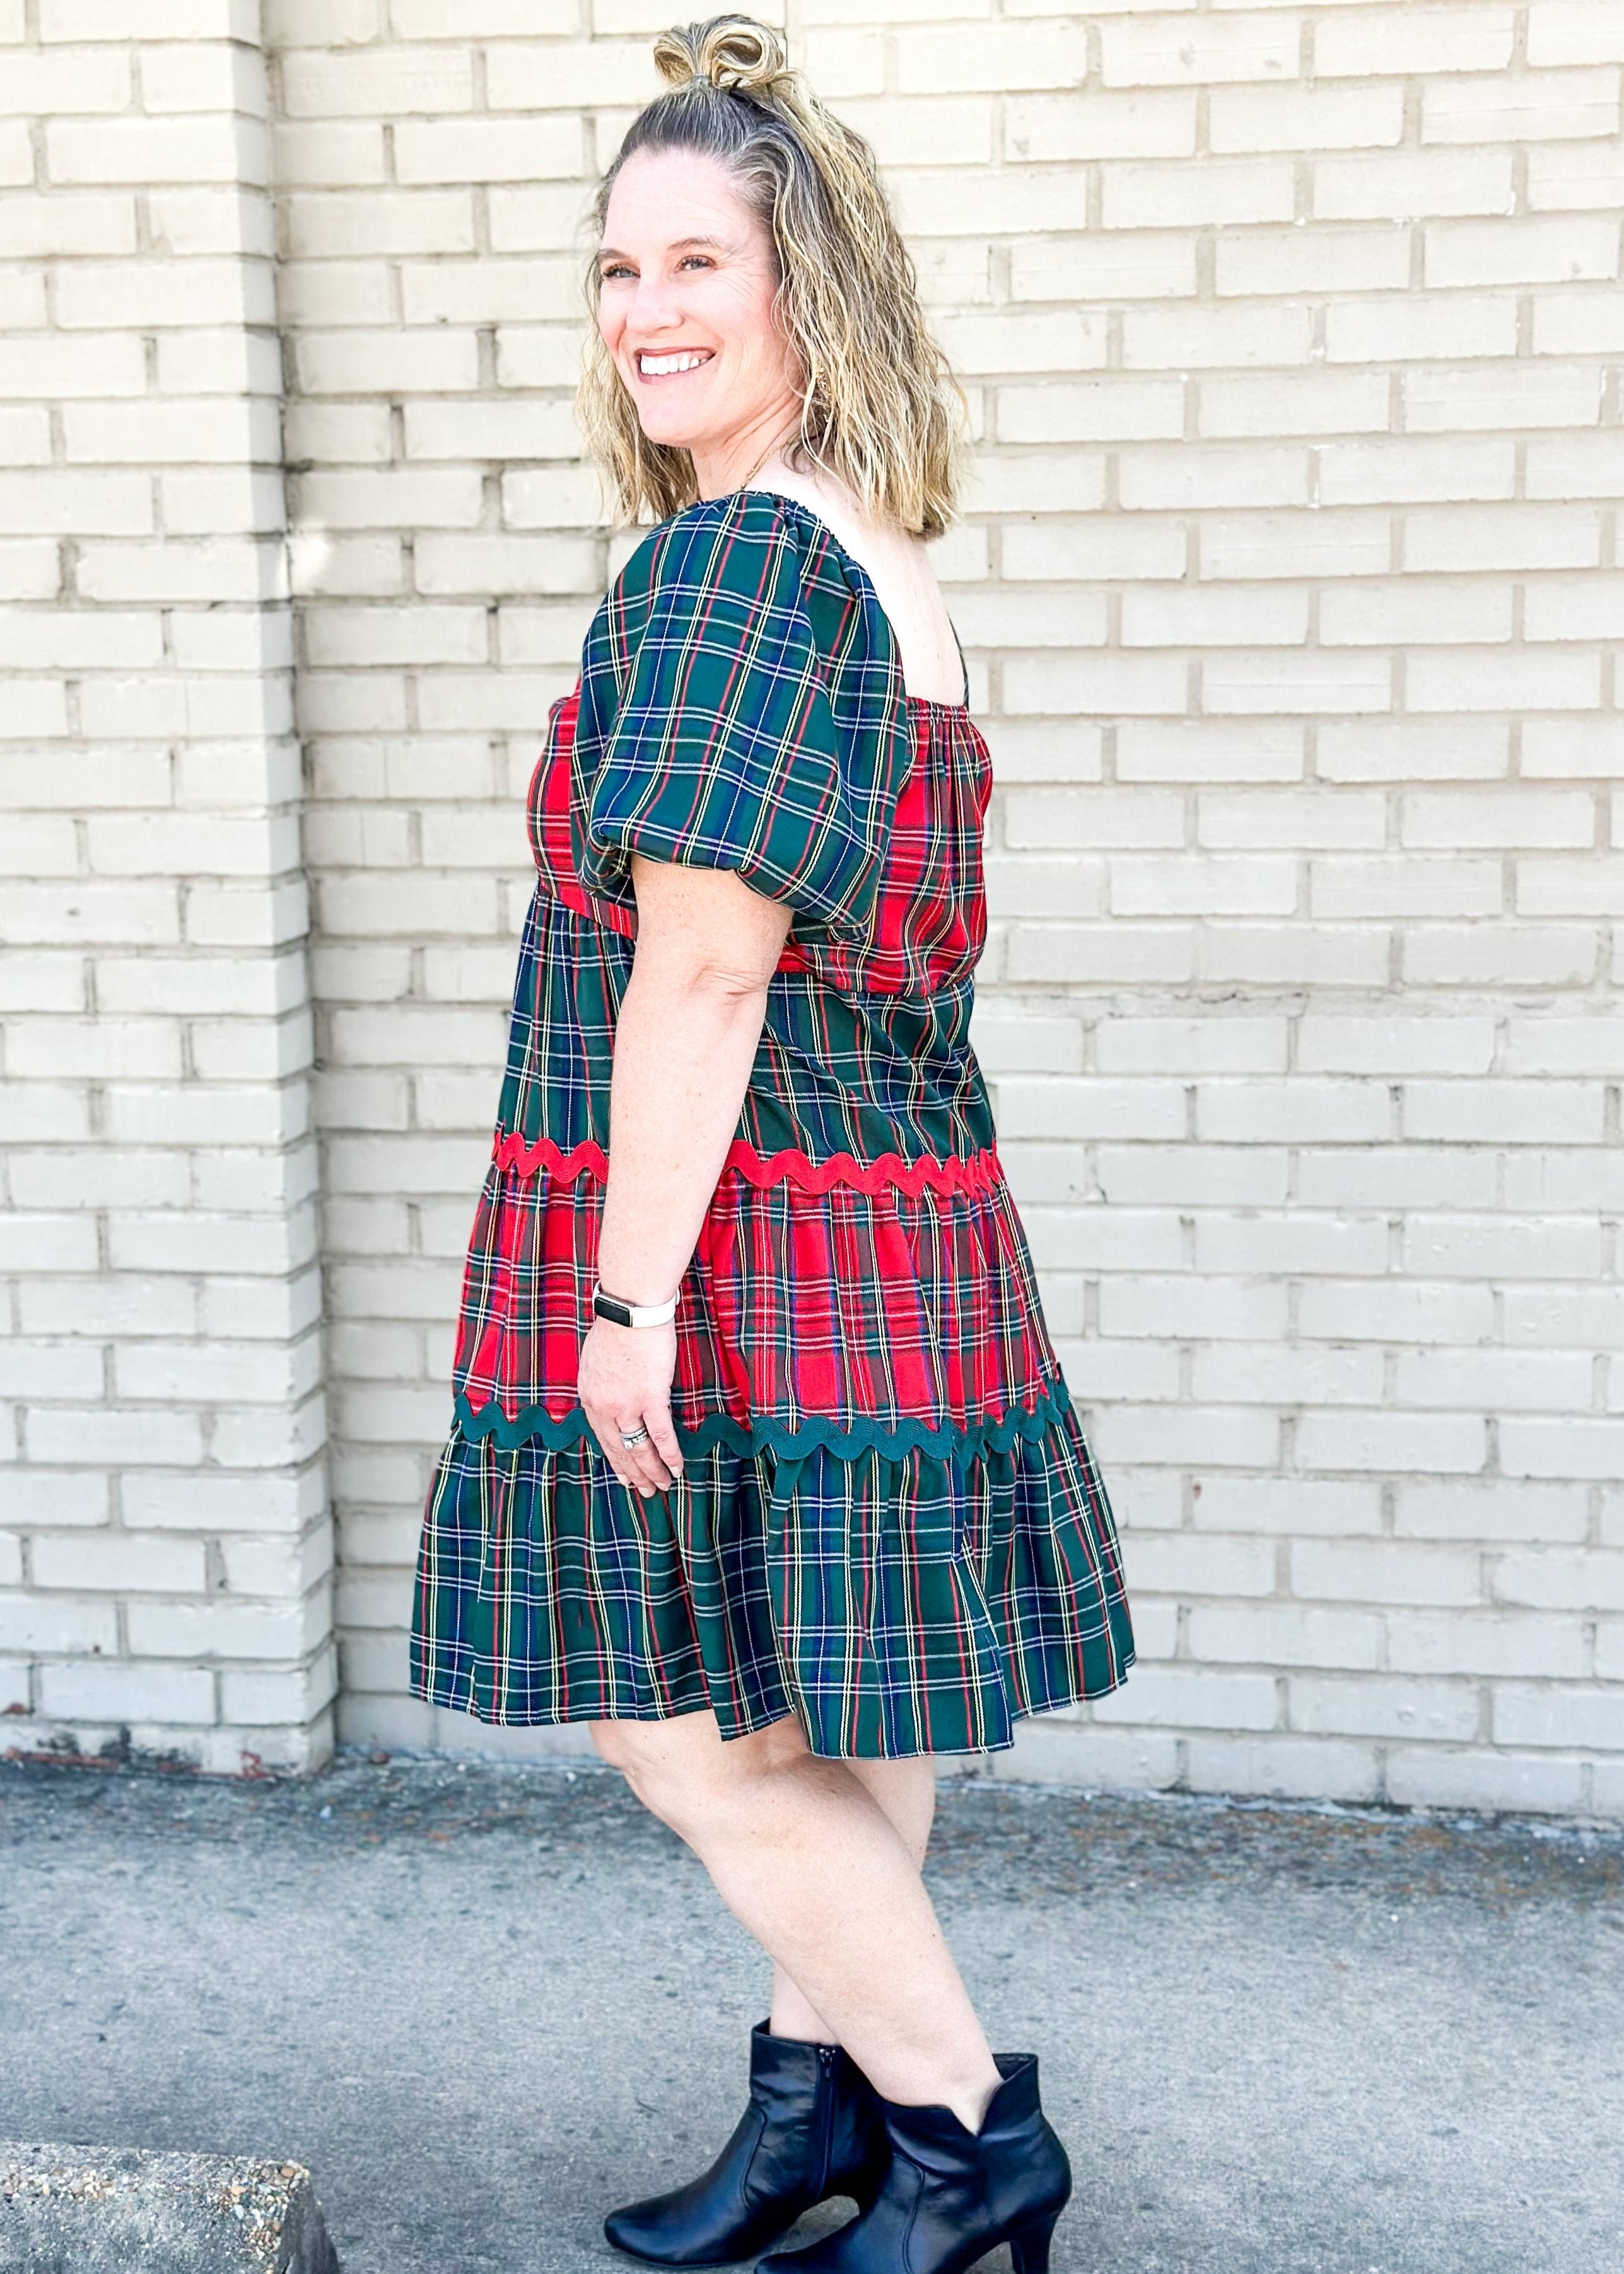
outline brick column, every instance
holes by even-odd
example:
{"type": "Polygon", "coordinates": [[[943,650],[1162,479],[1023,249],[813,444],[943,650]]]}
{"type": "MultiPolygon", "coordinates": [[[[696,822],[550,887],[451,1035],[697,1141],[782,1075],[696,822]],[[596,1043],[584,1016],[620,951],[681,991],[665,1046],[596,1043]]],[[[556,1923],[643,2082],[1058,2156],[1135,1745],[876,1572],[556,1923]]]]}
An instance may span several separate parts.
{"type": "Polygon", "coordinates": [[[293,736],[264,71],[252,0],[144,0],[138,20],[96,0],[41,0],[0,15],[0,221],[2,353],[0,425],[0,762],[4,788],[4,1137],[9,1147],[0,1257],[0,1747],[172,1755],[215,1771],[315,1765],[330,1747],[329,1537],[326,1491],[297,748],[293,736]]]}

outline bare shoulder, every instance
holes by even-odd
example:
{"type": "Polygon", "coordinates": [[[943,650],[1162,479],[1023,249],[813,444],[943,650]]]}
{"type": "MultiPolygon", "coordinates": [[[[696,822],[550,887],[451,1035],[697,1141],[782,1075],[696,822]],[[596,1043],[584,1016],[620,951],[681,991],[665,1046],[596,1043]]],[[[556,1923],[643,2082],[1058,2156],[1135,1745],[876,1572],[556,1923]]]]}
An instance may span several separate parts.
{"type": "Polygon", "coordinates": [[[900,651],[905,682],[910,694],[948,704],[958,704],[963,697],[963,675],[953,630],[925,540],[914,533],[876,522],[861,513],[844,487],[821,474],[775,465],[756,477],[757,486],[796,499],[824,522],[842,545],[868,573],[900,651]]]}

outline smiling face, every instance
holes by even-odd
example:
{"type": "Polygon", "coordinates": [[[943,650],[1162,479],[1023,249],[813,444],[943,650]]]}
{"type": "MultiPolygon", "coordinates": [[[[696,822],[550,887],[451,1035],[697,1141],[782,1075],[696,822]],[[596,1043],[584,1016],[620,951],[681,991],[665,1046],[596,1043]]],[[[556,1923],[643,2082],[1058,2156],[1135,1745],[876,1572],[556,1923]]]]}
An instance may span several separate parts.
{"type": "Polygon", "coordinates": [[[793,355],[771,315],[778,279],[771,235],[747,201],[737,181],[720,162],[698,152],[638,150],[624,164],[611,190],[599,260],[598,328],[649,440],[690,451],[701,496],[721,494],[747,478],[773,446],[798,425],[800,409],[793,355]]]}

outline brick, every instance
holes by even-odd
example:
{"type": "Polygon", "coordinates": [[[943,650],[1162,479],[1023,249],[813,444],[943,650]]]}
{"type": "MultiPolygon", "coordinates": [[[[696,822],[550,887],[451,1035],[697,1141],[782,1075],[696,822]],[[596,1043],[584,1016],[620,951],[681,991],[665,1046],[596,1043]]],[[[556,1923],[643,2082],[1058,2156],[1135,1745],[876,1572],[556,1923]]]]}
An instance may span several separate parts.
{"type": "Polygon", "coordinates": [[[1624,28],[1607,11],[1596,11],[1583,0],[1535,0],[1528,13],[1528,56],[1530,63],[1537,66],[1605,61],[1624,62],[1624,28]]]}
{"type": "Polygon", "coordinates": [[[575,177],[583,168],[581,123],[572,115],[508,120],[486,117],[475,120],[401,121],[395,129],[395,177],[402,184],[481,183],[501,181],[532,182],[543,177],[575,177]]]}
{"type": "Polygon", "coordinates": [[[62,415],[67,457],[78,462],[192,464],[201,462],[237,464],[245,460],[270,461],[277,453],[278,444],[270,404],[219,400],[147,400],[138,403],[77,403],[66,405],[62,415]]]}
{"type": "Polygon", "coordinates": [[[1580,865],[1570,859],[1551,861],[1525,856],[1517,865],[1516,903],[1519,914],[1572,916],[1624,913],[1624,857],[1594,855],[1580,865]]]}
{"type": "Polygon", "coordinates": [[[474,101],[471,51],[460,44],[448,42],[429,45],[371,46],[362,50],[294,50],[282,58],[283,99],[288,116],[294,118],[340,117],[394,117],[470,110],[474,101]]]}
{"type": "Polygon", "coordinates": [[[1600,1226],[1576,1216],[1570,1221],[1544,1221],[1537,1225],[1515,1219],[1452,1215],[1447,1216],[1411,1216],[1402,1231],[1407,1264],[1441,1278],[1594,1278],[1601,1268],[1600,1226]]]}
{"type": "Polygon", "coordinates": [[[308,394],[407,394],[472,388],[477,382],[477,347],[472,332],[409,329],[342,333],[305,332],[294,343],[299,384],[308,394]]]}
{"type": "Polygon", "coordinates": [[[206,1581],[202,1543],[120,1533],[100,1535],[80,1532],[64,1537],[39,1532],[32,1543],[34,1582],[39,1586],[99,1591],[177,1593],[200,1591],[206,1581]]]}
{"type": "Polygon", "coordinates": [[[1513,1755],[1501,1751],[1455,1751],[1440,1746],[1412,1749],[1395,1745],[1387,1754],[1386,1785],[1388,1800],[1400,1806],[1575,1814],[1583,1808],[1584,1771],[1580,1761],[1513,1755]]]}
{"type": "Polygon", "coordinates": [[[1297,1737],[1264,1738],[1191,1737],[1186,1743],[1188,1788],[1192,1790],[1226,1793],[1239,1791],[1272,1796],[1358,1801],[1376,1798],[1380,1788],[1380,1762],[1374,1747],[1297,1737]]]}
{"type": "MultiPolygon", "coordinates": [[[[1087,310],[1032,313],[1006,311],[994,316],[972,313],[942,319],[936,328],[955,365],[961,372],[1050,372],[1103,364],[1107,356],[1105,320],[1087,310]]],[[[1078,407],[1074,418],[1088,407],[1096,407],[1096,420],[1083,419],[1077,432],[1056,438],[1086,440],[1124,434],[1176,435],[1183,432],[1180,390],[1176,385],[1160,388],[1139,384],[1058,388],[1050,382],[1027,389],[1004,388],[999,396],[999,438],[1007,440],[1045,440],[1044,433],[1020,433],[1020,403],[1057,395],[1078,407]]]]}
{"type": "Polygon", "coordinates": [[[1306,640],[1308,626],[1308,595],[1300,591],[1229,591],[1211,586],[1159,588],[1151,585],[1123,594],[1120,621],[1122,643],[1126,646],[1254,646],[1261,641],[1296,645],[1306,640]]]}
{"type": "Polygon", "coordinates": [[[316,1641],[316,1606],[226,1603],[216,1597],[212,1603],[131,1603],[124,1616],[130,1628],[130,1650],[134,1658],[192,1658],[207,1661],[224,1658],[296,1658],[316,1641]]]}
{"type": "Polygon", "coordinates": [[[1341,855],[1309,862],[1310,902],[1313,914],[1326,917],[1499,915],[1503,885],[1499,862],[1484,858],[1341,855]]]}
{"type": "Polygon", "coordinates": [[[1402,134],[1402,89],[1389,85],[1291,87],[1215,87],[1208,96],[1209,146],[1217,154],[1376,147],[1398,143],[1402,134]]]}
{"type": "Polygon", "coordinates": [[[40,1671],[41,1710],[56,1717],[84,1717],[132,1723],[208,1725],[214,1721],[213,1677],[207,1670],[179,1668],[141,1668],[121,1662],[45,1667],[40,1671]]]}
{"type": "Polygon", "coordinates": [[[1274,984],[1285,962],[1297,973],[1300,983],[1330,988],[1368,987],[1384,984],[1390,965],[1389,944],[1381,928],[1273,924],[1233,924],[1204,935],[1197,945],[1196,977],[1216,986],[1236,983],[1274,984]]]}
{"type": "MultiPolygon", "coordinates": [[[[1116,779],[1120,782],[1274,782],[1300,780],[1304,769],[1304,730],[1285,720],[1236,727],[1222,719],[1193,719],[1190,721],[1137,721],[1128,719],[1116,726],[1116,779]]],[[[1008,539],[1005,536],[1005,576],[1008,573],[1008,539]]]]}
{"type": "MultiPolygon", "coordinates": [[[[1430,1547],[1384,1541],[1352,1542],[1325,1540],[1297,1542],[1291,1549],[1291,1586],[1297,1596],[1329,1598],[1342,1602],[1429,1606],[1474,1605],[1483,1600],[1478,1555],[1467,1547],[1430,1547]]],[[[1417,1424],[1403,1416],[1339,1416],[1320,1417],[1339,1428],[1394,1419],[1412,1444],[1421,1437],[1417,1424]]],[[[1435,1416],[1427,1419],[1438,1426],[1439,1450],[1443,1451],[1451,1429],[1461,1442],[1460,1417],[1435,1416]]],[[[1431,1468],[1458,1465],[1440,1460],[1426,1463],[1431,1468]]]]}
{"type": "Polygon", "coordinates": [[[902,29],[896,34],[898,89],[904,94],[953,93],[968,85],[984,92],[1081,86],[1086,74],[1086,43],[1082,23],[998,23],[902,29]]]}
{"type": "Polygon", "coordinates": [[[1294,78],[1298,62],[1298,36],[1296,22],[1260,11],[1221,17],[1160,16],[1121,19],[1100,25],[1102,79],[1107,87],[1153,86],[1294,78]]]}
{"type": "Polygon", "coordinates": [[[1312,176],[1314,215],[1324,220],[1413,220],[1434,215],[1510,214],[1517,210],[1513,158],[1508,151],[1479,150],[1403,152],[1384,156],[1316,160],[1312,176]]]}
{"type": "Polygon", "coordinates": [[[1620,1465],[1624,1457],[1624,1423],[1571,1418],[1556,1420],[1542,1418],[1507,1418],[1500,1426],[1500,1464],[1507,1476],[1602,1480],[1611,1482],[1620,1473],[1620,1465]]]}
{"type": "MultiPolygon", "coordinates": [[[[1243,368],[1253,363],[1274,368],[1307,363],[1312,343],[1312,308],[1284,300],[1259,307],[1127,307],[1121,317],[1121,358],[1128,370],[1189,371],[1208,363],[1243,368]]],[[[1232,502],[1274,502],[1246,493],[1232,502]]]]}
{"type": "Polygon", "coordinates": [[[1451,1138],[1463,1141],[1518,1143],[1596,1143],[1602,1137],[1604,1097],[1600,1083],[1548,1080],[1537,1083],[1497,1081],[1417,1081],[1407,1083],[1403,1097],[1406,1133],[1412,1138],[1451,1138]]]}
{"type": "MultiPolygon", "coordinates": [[[[1578,210],[1589,207],[1617,207],[1621,183],[1624,179],[1624,161],[1615,145],[1583,143],[1557,144],[1528,151],[1528,203],[1530,210],[1578,210]]],[[[1536,352],[1542,347],[1536,327],[1536,352]]]]}
{"type": "Polygon", "coordinates": [[[1595,975],[1596,933],[1578,926],[1538,925],[1525,922],[1518,925],[1420,926],[1408,933],[1402,946],[1405,982],[1423,985],[1572,987],[1584,984],[1595,975]]]}
{"type": "Polygon", "coordinates": [[[9,194],[0,205],[0,260],[31,260],[87,254],[125,254],[137,250],[134,197],[52,190],[49,194],[9,194]]]}
{"type": "Polygon", "coordinates": [[[384,124],[360,121],[304,123],[276,122],[273,131],[275,178],[281,186],[315,189],[384,183],[387,176],[384,124]]]}
{"type": "MultiPolygon", "coordinates": [[[[1236,224],[1289,220],[1292,210],[1291,168],[1286,160],[1272,158],[1213,159],[1197,169],[1185,163],[1109,162],[1101,167],[1101,219],[1106,229],[1236,224]]],[[[1283,281],[1280,290],[1292,289],[1283,281]]]]}
{"type": "Polygon", "coordinates": [[[1588,1612],[1624,1610],[1624,1553],[1542,1547],[1536,1551],[1506,1553],[1496,1558],[1492,1571],[1492,1593],[1498,1602],[1537,1608],[1588,1612]]]}
{"type": "Polygon", "coordinates": [[[117,1646],[117,1612],[111,1604],[86,1603],[29,1595],[0,1594],[0,1649],[24,1653],[113,1652],[117,1646]]]}
{"type": "Polygon", "coordinates": [[[31,1460],[71,1465],[89,1460],[112,1464],[193,1465],[204,1458],[199,1419],[193,1413],[137,1408],[124,1410],[41,1406],[30,1410],[26,1419],[26,1441],[31,1460]]]}
{"type": "Polygon", "coordinates": [[[1095,978],[1177,983],[1194,975],[1192,930],[1187,926],[1129,925],[1119,919],[1094,926],[1052,924],[1020,926],[1011,937],[1008,948],[1009,976],[1013,980],[1073,982],[1078,969],[1086,968],[1095,978]]]}
{"type": "Polygon", "coordinates": [[[1492,1703],[1492,1733],[1495,1744],[1539,1746],[1613,1752],[1624,1751],[1624,1686],[1604,1688],[1523,1689],[1511,1685],[1496,1690],[1492,1703]]]}
{"type": "Polygon", "coordinates": [[[1210,1533],[1127,1532],[1124,1547],[1130,1589],[1184,1596],[1266,1596],[1274,1593],[1275,1554],[1271,1541],[1244,1539],[1223,1539],[1210,1533]]]}
{"type": "Polygon", "coordinates": [[[128,52],[123,49],[25,49],[6,56],[4,85],[0,87],[0,113],[28,117],[65,111],[79,114],[123,110],[132,101],[132,76],[128,52]]]}
{"type": "Polygon", "coordinates": [[[1421,136],[1424,143],[1470,144],[1525,140],[1547,141],[1567,136],[1594,136],[1616,132],[1619,121],[1619,75],[1615,70],[1545,71],[1524,77],[1507,73],[1496,78],[1432,78],[1422,87],[1421,136]]]}
{"type": "Polygon", "coordinates": [[[1356,847],[1382,845],[1387,832],[1383,801],[1376,795],[1252,788],[1237,794],[1202,792],[1197,803],[1197,840],[1201,845],[1216,848],[1255,847],[1356,847]]]}
{"type": "Polygon", "coordinates": [[[1429,288],[1464,285],[1478,287],[1522,282],[1567,282],[1578,278],[1611,279],[1618,273],[1618,232],[1609,217],[1581,218],[1565,215],[1543,220],[1524,216],[1514,220],[1434,221],[1425,230],[1424,282],[1429,288]]]}
{"type": "Polygon", "coordinates": [[[45,131],[46,162],[54,184],[147,184],[156,183],[235,184],[243,180],[262,183],[268,177],[262,135],[246,121],[227,117],[181,118],[170,117],[48,122],[45,131]]]}
{"type": "MultiPolygon", "coordinates": [[[[1246,1529],[1280,1535],[1300,1533],[1318,1535],[1373,1534],[1380,1525],[1379,1487],[1361,1479],[1320,1480],[1297,1477],[1226,1477],[1219,1474],[1201,1477],[1195,1484],[1194,1519],[1198,1528],[1246,1529]]],[[[1313,1619],[1320,1614],[1294,1615],[1313,1619]]]]}
{"type": "Polygon", "coordinates": [[[1281,1603],[1252,1606],[1193,1606],[1188,1615],[1189,1648],[1199,1661],[1372,1670],[1380,1665],[1385,1622],[1374,1614],[1348,1611],[1319,1611],[1281,1603]]]}
{"type": "Polygon", "coordinates": [[[373,261],[394,255],[471,252],[477,250],[472,199],[465,190],[410,189],[390,193],[370,192],[291,192],[286,200],[289,255],[294,259],[358,258],[373,261]]]}
{"type": "Polygon", "coordinates": [[[1397,1612],[1387,1615],[1389,1663],[1394,1672],[1430,1675],[1472,1675],[1575,1679],[1585,1672],[1584,1631],[1581,1621],[1494,1616],[1462,1619],[1447,1614],[1397,1612]]]}
{"type": "Polygon", "coordinates": [[[1289,1683],[1290,1726],[1306,1732],[1461,1742],[1471,1740],[1477,1732],[1477,1690],[1466,1683],[1365,1677],[1352,1679],[1304,1675],[1292,1677],[1289,1683]]]}
{"type": "Polygon", "coordinates": [[[1514,598],[1511,585],[1441,584],[1432,585],[1410,578],[1392,585],[1372,584],[1327,591],[1321,599],[1320,636],[1326,645],[1418,645],[1432,643],[1497,642],[1509,640],[1513,633],[1514,598]]]}
{"type": "MultiPolygon", "coordinates": [[[[1448,72],[1502,72],[1511,58],[1515,11],[1510,6],[1481,4],[1473,6],[1433,6],[1420,11],[1383,11],[1380,20],[1379,66],[1383,74],[1428,75],[1448,72]]],[[[1364,78],[1372,71],[1372,22],[1363,11],[1343,18],[1326,17],[1315,25],[1314,68],[1319,78],[1364,78]]]]}
{"type": "MultiPolygon", "coordinates": [[[[1516,352],[1518,317],[1515,297],[1508,294],[1462,294],[1446,299],[1412,294],[1408,299],[1375,297],[1332,303],[1325,311],[1325,353],[1330,363],[1383,364],[1405,360],[1511,356],[1516,352]]],[[[1452,500],[1476,493],[1450,488],[1442,493],[1452,500]]]]}
{"type": "MultiPolygon", "coordinates": [[[[1192,233],[1139,230],[1091,236],[1037,236],[1017,242],[1010,250],[1010,291],[1014,302],[1115,299],[1129,301],[1193,294],[1197,288],[1195,239],[1192,233]]],[[[1203,326],[1225,312],[1189,307],[1183,312],[1187,332],[1199,343],[1203,326]]],[[[988,301],[989,292],[970,290],[967,276],[950,279],[956,302],[988,301]]],[[[1177,361],[1174,355],[1138,358],[1153,363],[1177,361]]],[[[1205,360],[1228,360],[1222,355],[1208,355],[1205,360]]],[[[1137,325],[1140,312],[1132,312],[1132,321],[1137,325]]]]}
{"type": "MultiPolygon", "coordinates": [[[[1279,1219],[1206,1217],[1196,1225],[1196,1264],[1199,1270],[1237,1274],[1264,1273],[1286,1275],[1380,1273],[1386,1266],[1387,1227],[1375,1221],[1342,1220],[1294,1215],[1279,1219]]],[[[1336,1353],[1331,1365],[1321,1350],[1225,1356],[1220,1368],[1207,1374],[1207,1389],[1228,1399],[1255,1394],[1258,1382],[1272,1366],[1282,1369],[1274,1397],[1291,1403],[1321,1399],[1363,1404],[1380,1396],[1380,1381],[1365,1362],[1369,1352],[1336,1353]],[[1297,1383],[1300,1396],[1294,1396],[1287,1384],[1297,1383]]]]}
{"type": "Polygon", "coordinates": [[[121,1497],[126,1524],[149,1528],[217,1532],[284,1532],[298,1530],[309,1511],[301,1508],[297,1482],[292,1478],[197,1472],[125,1477],[121,1483],[121,1497]]]}
{"type": "Polygon", "coordinates": [[[327,471],[304,475],[298,483],[297,517],[324,527],[358,528],[472,527],[478,520],[481,502],[479,477],[470,470],[453,468],[433,471],[391,468],[327,471]]]}
{"type": "Polygon", "coordinates": [[[574,458],[580,447],[569,405],[485,400],[463,403],[441,401],[408,404],[405,415],[407,450],[411,458],[574,458]]]}
{"type": "Polygon", "coordinates": [[[1059,1135],[1072,1137],[1091,1134],[1168,1136],[1183,1133],[1183,1098],[1173,1082],[1110,1083],[1090,1078],[1076,1080],[1005,1077],[999,1084],[1000,1128],[1011,1138],[1059,1135]]]}
{"type": "MultiPolygon", "coordinates": [[[[1297,433],[1318,438],[1328,431],[1386,431],[1389,422],[1388,385],[1384,373],[1321,372],[1311,375],[1209,378],[1199,383],[1197,426],[1202,435],[1270,437],[1297,433]]],[[[1289,576],[1302,571],[1277,559],[1266,573],[1289,576]]],[[[1284,516],[1272,524],[1282,533],[1292,526],[1284,516]]],[[[1328,545],[1328,537],[1315,530],[1315,541],[1328,545]]],[[[1293,532],[1304,542],[1308,531],[1293,532]]]]}
{"type": "Polygon", "coordinates": [[[1282,1285],[1258,1285],[1207,1276],[1194,1281],[1183,1277],[1154,1277],[1143,1275],[1132,1279],[1114,1278],[1102,1283],[1100,1299],[1101,1329],[1110,1335],[1165,1335],[1169,1316],[1177,1315],[1181,1334],[1187,1337],[1253,1339],[1284,1336],[1287,1292],[1282,1285]]]}
{"type": "Polygon", "coordinates": [[[1589,1524],[1582,1487],[1492,1480],[1469,1482],[1402,1480],[1395,1489],[1395,1530],[1402,1537],[1459,1540],[1467,1541],[1522,1540],[1571,1544],[1583,1539],[1589,1524]]]}
{"type": "Polygon", "coordinates": [[[1008,791],[1004,802],[1005,843],[1011,847],[1178,844],[1184,833],[1181,802],[1174,794],[1152,790],[1105,791],[1072,788],[1063,790],[1008,791]]]}

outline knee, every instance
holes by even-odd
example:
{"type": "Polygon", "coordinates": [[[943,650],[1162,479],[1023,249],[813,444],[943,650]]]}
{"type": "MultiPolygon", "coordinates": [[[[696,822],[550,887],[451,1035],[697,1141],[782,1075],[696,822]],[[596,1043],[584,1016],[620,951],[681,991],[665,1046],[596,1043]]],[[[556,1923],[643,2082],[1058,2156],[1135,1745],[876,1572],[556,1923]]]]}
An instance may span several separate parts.
{"type": "Polygon", "coordinates": [[[798,1724],[789,1720],[738,1739],[722,1740],[711,1714],[705,1713],[664,1722],[598,1721],[592,1726],[592,1741],[601,1758],[621,1773],[643,1806],[696,1845],[707,1828],[720,1826],[733,1811],[750,1808],[750,1796],[769,1781],[811,1756],[798,1724]]]}

